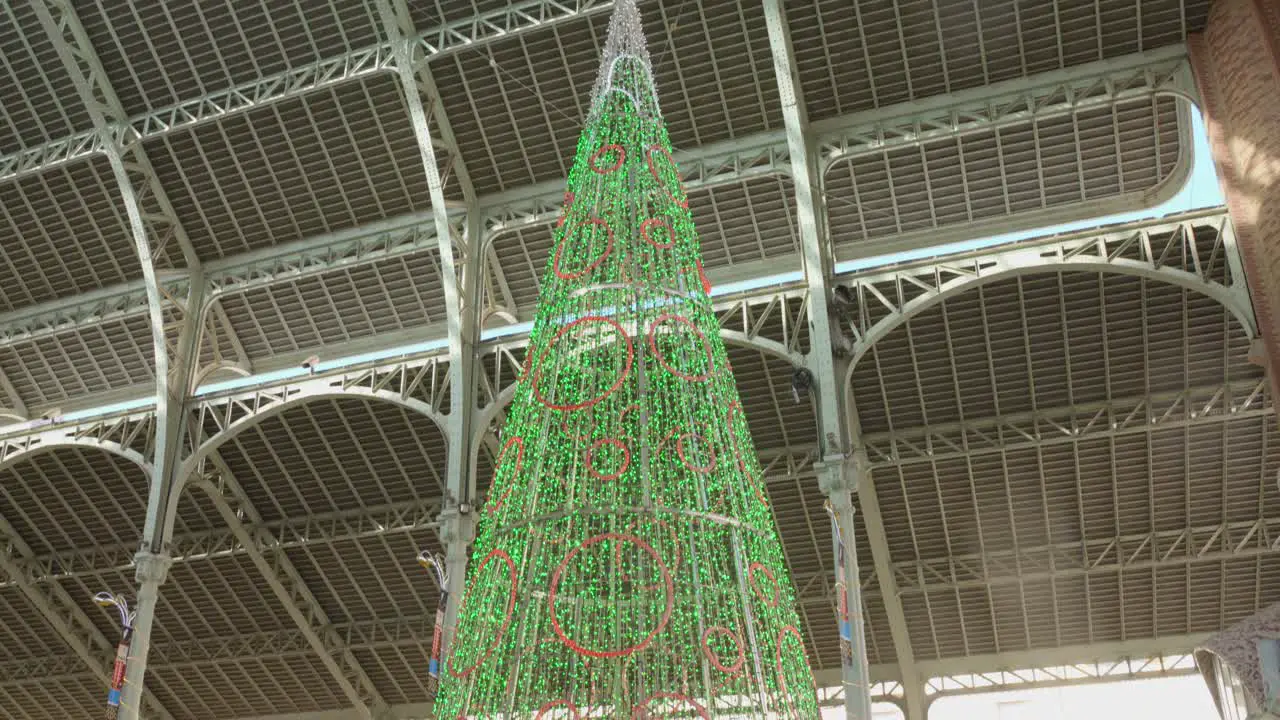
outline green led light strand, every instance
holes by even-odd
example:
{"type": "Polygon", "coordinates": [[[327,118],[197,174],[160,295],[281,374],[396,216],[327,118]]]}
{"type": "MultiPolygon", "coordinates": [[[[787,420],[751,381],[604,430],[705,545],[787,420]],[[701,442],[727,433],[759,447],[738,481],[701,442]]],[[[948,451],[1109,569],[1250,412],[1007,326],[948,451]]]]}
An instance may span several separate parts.
{"type": "Polygon", "coordinates": [[[656,99],[650,64],[634,0],[620,0],[615,7],[598,82],[575,158],[520,382],[503,429],[494,482],[482,513],[457,631],[435,708],[438,718],[596,718],[818,718],[819,710],[790,583],[758,461],[702,273],[696,233],[656,99]]]}

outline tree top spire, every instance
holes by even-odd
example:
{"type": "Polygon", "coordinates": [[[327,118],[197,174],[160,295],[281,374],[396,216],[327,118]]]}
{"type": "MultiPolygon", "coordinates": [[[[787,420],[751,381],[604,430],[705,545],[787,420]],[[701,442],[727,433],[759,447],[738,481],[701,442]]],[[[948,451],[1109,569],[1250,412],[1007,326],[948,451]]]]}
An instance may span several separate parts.
{"type": "Polygon", "coordinates": [[[597,79],[593,91],[590,115],[596,115],[600,110],[611,89],[621,89],[633,95],[639,106],[643,107],[650,98],[657,108],[656,92],[652,81],[653,69],[645,37],[642,20],[636,0],[615,0],[597,79]],[[618,74],[617,69],[620,62],[631,59],[643,67],[644,87],[637,87],[635,73],[618,74]]]}

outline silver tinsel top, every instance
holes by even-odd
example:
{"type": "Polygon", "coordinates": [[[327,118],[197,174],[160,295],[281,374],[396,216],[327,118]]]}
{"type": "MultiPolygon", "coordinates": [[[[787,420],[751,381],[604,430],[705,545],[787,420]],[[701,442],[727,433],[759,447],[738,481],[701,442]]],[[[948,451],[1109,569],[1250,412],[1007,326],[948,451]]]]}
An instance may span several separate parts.
{"type": "MultiPolygon", "coordinates": [[[[608,90],[614,87],[614,69],[619,58],[631,57],[643,64],[649,79],[644,92],[651,97],[645,99],[635,98],[642,106],[647,104],[646,100],[651,100],[655,109],[657,107],[656,90],[652,84],[653,69],[636,0],[616,0],[610,21],[607,38],[597,79],[593,89],[590,114],[594,115],[600,108],[608,90]]],[[[631,94],[640,89],[635,87],[621,88],[631,94]]]]}

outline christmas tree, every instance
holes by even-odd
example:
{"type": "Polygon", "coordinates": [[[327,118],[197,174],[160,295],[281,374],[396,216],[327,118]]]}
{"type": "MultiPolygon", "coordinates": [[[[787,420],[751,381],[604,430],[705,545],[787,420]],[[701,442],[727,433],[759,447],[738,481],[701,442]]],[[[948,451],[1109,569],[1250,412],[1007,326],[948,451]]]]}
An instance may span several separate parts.
{"type": "Polygon", "coordinates": [[[455,636],[445,668],[435,714],[445,718],[817,718],[819,713],[789,580],[763,480],[702,273],[697,238],[657,101],[649,57],[634,0],[618,0],[588,115],[577,150],[520,382],[503,429],[495,478],[482,513],[455,636]]]}

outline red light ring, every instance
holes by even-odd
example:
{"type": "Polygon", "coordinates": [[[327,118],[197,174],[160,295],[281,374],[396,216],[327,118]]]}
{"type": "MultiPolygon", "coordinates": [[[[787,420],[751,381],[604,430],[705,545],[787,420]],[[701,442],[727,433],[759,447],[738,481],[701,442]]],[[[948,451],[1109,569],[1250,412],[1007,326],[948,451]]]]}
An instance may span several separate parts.
{"type": "Polygon", "coordinates": [[[611,481],[620,477],[628,469],[631,459],[631,452],[625,443],[615,438],[603,438],[595,442],[586,452],[585,462],[588,474],[595,479],[603,481],[611,481]],[[598,472],[594,466],[594,458],[596,451],[604,445],[609,445],[619,448],[623,451],[623,459],[620,466],[615,472],[606,474],[598,472]]]}
{"type": "Polygon", "coordinates": [[[534,395],[544,406],[554,410],[573,411],[593,406],[605,399],[620,387],[628,375],[634,358],[634,349],[630,338],[623,327],[615,320],[601,316],[584,316],[561,328],[548,344],[538,361],[539,368],[535,371],[532,380],[534,395]],[[561,338],[575,327],[589,322],[602,322],[611,325],[626,342],[627,356],[622,372],[614,383],[601,395],[579,403],[559,404],[552,404],[542,394],[539,387],[541,376],[541,365],[550,351],[561,338]]]}
{"type": "Polygon", "coordinates": [[[683,465],[691,471],[701,474],[707,474],[714,470],[716,463],[716,458],[714,448],[708,443],[706,438],[702,434],[691,431],[687,431],[677,437],[676,444],[677,454],[683,465]],[[684,446],[685,438],[690,436],[697,436],[706,446],[709,457],[706,465],[695,465],[690,462],[686,456],[684,446]]]}
{"type": "Polygon", "coordinates": [[[449,673],[456,678],[465,678],[477,669],[490,656],[500,643],[505,632],[510,624],[517,595],[517,578],[515,564],[507,553],[500,549],[494,549],[483,559],[473,575],[472,586],[466,589],[461,607],[466,607],[466,602],[470,595],[476,580],[490,561],[495,557],[499,557],[506,564],[511,584],[509,596],[504,619],[501,626],[485,651],[474,663],[461,671],[455,669],[453,663],[455,655],[451,653],[447,664],[449,673]]]}
{"type": "Polygon", "coordinates": [[[567,707],[573,720],[578,720],[581,716],[575,704],[569,699],[555,699],[547,702],[540,706],[533,720],[541,720],[548,711],[556,707],[567,707]]]}
{"type": "Polygon", "coordinates": [[[640,405],[633,403],[624,408],[623,410],[618,416],[618,422],[624,431],[628,431],[630,429],[626,425],[626,418],[628,413],[640,410],[640,405]]]}
{"type": "Polygon", "coordinates": [[[682,379],[695,382],[704,382],[709,380],[714,362],[711,346],[706,337],[698,327],[690,320],[684,316],[672,313],[666,313],[656,318],[651,324],[648,334],[648,343],[652,352],[662,367],[670,373],[682,379]],[[672,320],[691,328],[701,342],[707,359],[707,371],[696,375],[688,374],[680,371],[670,365],[663,354],[658,349],[656,342],[656,332],[659,326],[668,320],[672,320]]]}
{"type": "Polygon", "coordinates": [[[601,146],[589,157],[588,162],[589,168],[598,174],[605,175],[613,172],[620,168],[626,157],[626,151],[620,144],[607,144],[601,146]],[[612,165],[605,167],[601,167],[598,163],[601,156],[608,152],[612,152],[616,154],[616,158],[612,165]]]}
{"type": "Polygon", "coordinates": [[[786,635],[791,634],[803,645],[803,638],[798,628],[793,625],[787,625],[780,630],[776,642],[775,656],[779,687],[790,716],[802,720],[799,710],[792,701],[789,688],[787,686],[782,660],[782,644],[786,635]]]}
{"type": "MultiPolygon", "coordinates": [[[[517,451],[513,476],[518,474],[522,468],[524,448],[522,438],[518,437],[512,437],[505,442],[501,450],[496,463],[496,467],[500,469],[509,449],[513,444],[517,444],[517,451]]],[[[501,508],[506,499],[511,493],[513,488],[509,486],[505,492],[493,503],[491,503],[485,514],[492,515],[498,512],[501,508]]],[[[497,472],[495,469],[495,477],[497,472]]]]}
{"type": "Polygon", "coordinates": [[[644,221],[641,225],[641,234],[643,239],[651,245],[659,249],[669,249],[675,246],[676,239],[675,232],[670,223],[664,218],[651,218],[644,221]],[[656,226],[660,226],[665,229],[668,238],[666,242],[662,243],[655,241],[651,234],[651,229],[656,226]]]}
{"type": "Polygon", "coordinates": [[[655,550],[647,543],[634,535],[610,532],[597,535],[587,539],[571,550],[560,563],[553,574],[548,595],[549,614],[553,632],[567,647],[581,655],[597,658],[611,658],[624,657],[647,648],[670,621],[674,604],[674,586],[670,573],[655,550]],[[566,635],[561,627],[555,612],[555,601],[558,593],[560,580],[569,563],[577,553],[589,546],[610,539],[631,542],[650,555],[662,570],[666,601],[663,614],[656,627],[639,643],[619,650],[599,651],[583,647],[566,635]]]}
{"type": "Polygon", "coordinates": [[[748,572],[748,580],[754,594],[769,607],[777,607],[780,603],[780,588],[777,579],[771,570],[759,562],[753,562],[749,565],[748,572]],[[760,587],[755,576],[757,571],[762,571],[765,576],[769,579],[773,590],[771,599],[765,596],[760,587]]]}
{"type": "Polygon", "coordinates": [[[701,640],[702,649],[709,662],[717,669],[723,672],[734,675],[740,672],[745,662],[745,653],[742,641],[738,633],[721,626],[711,626],[704,631],[701,640]],[[712,649],[709,641],[713,634],[726,636],[733,640],[737,653],[736,661],[731,665],[725,665],[717,652],[712,649]]]}
{"type": "Polygon", "coordinates": [[[634,706],[632,716],[633,720],[644,720],[648,718],[648,705],[656,699],[662,699],[673,700],[684,703],[697,713],[699,717],[705,720],[712,720],[706,708],[701,705],[686,695],[678,693],[655,692],[640,703],[634,706]]]}
{"type": "Polygon", "coordinates": [[[574,224],[565,231],[561,241],[557,246],[552,267],[554,274],[559,278],[569,280],[581,278],[596,269],[608,256],[611,252],[614,240],[613,230],[603,218],[591,218],[574,224]],[[561,270],[560,265],[564,247],[571,235],[583,225],[595,225],[604,227],[607,234],[607,242],[603,251],[586,267],[576,272],[568,273],[561,270]]]}

